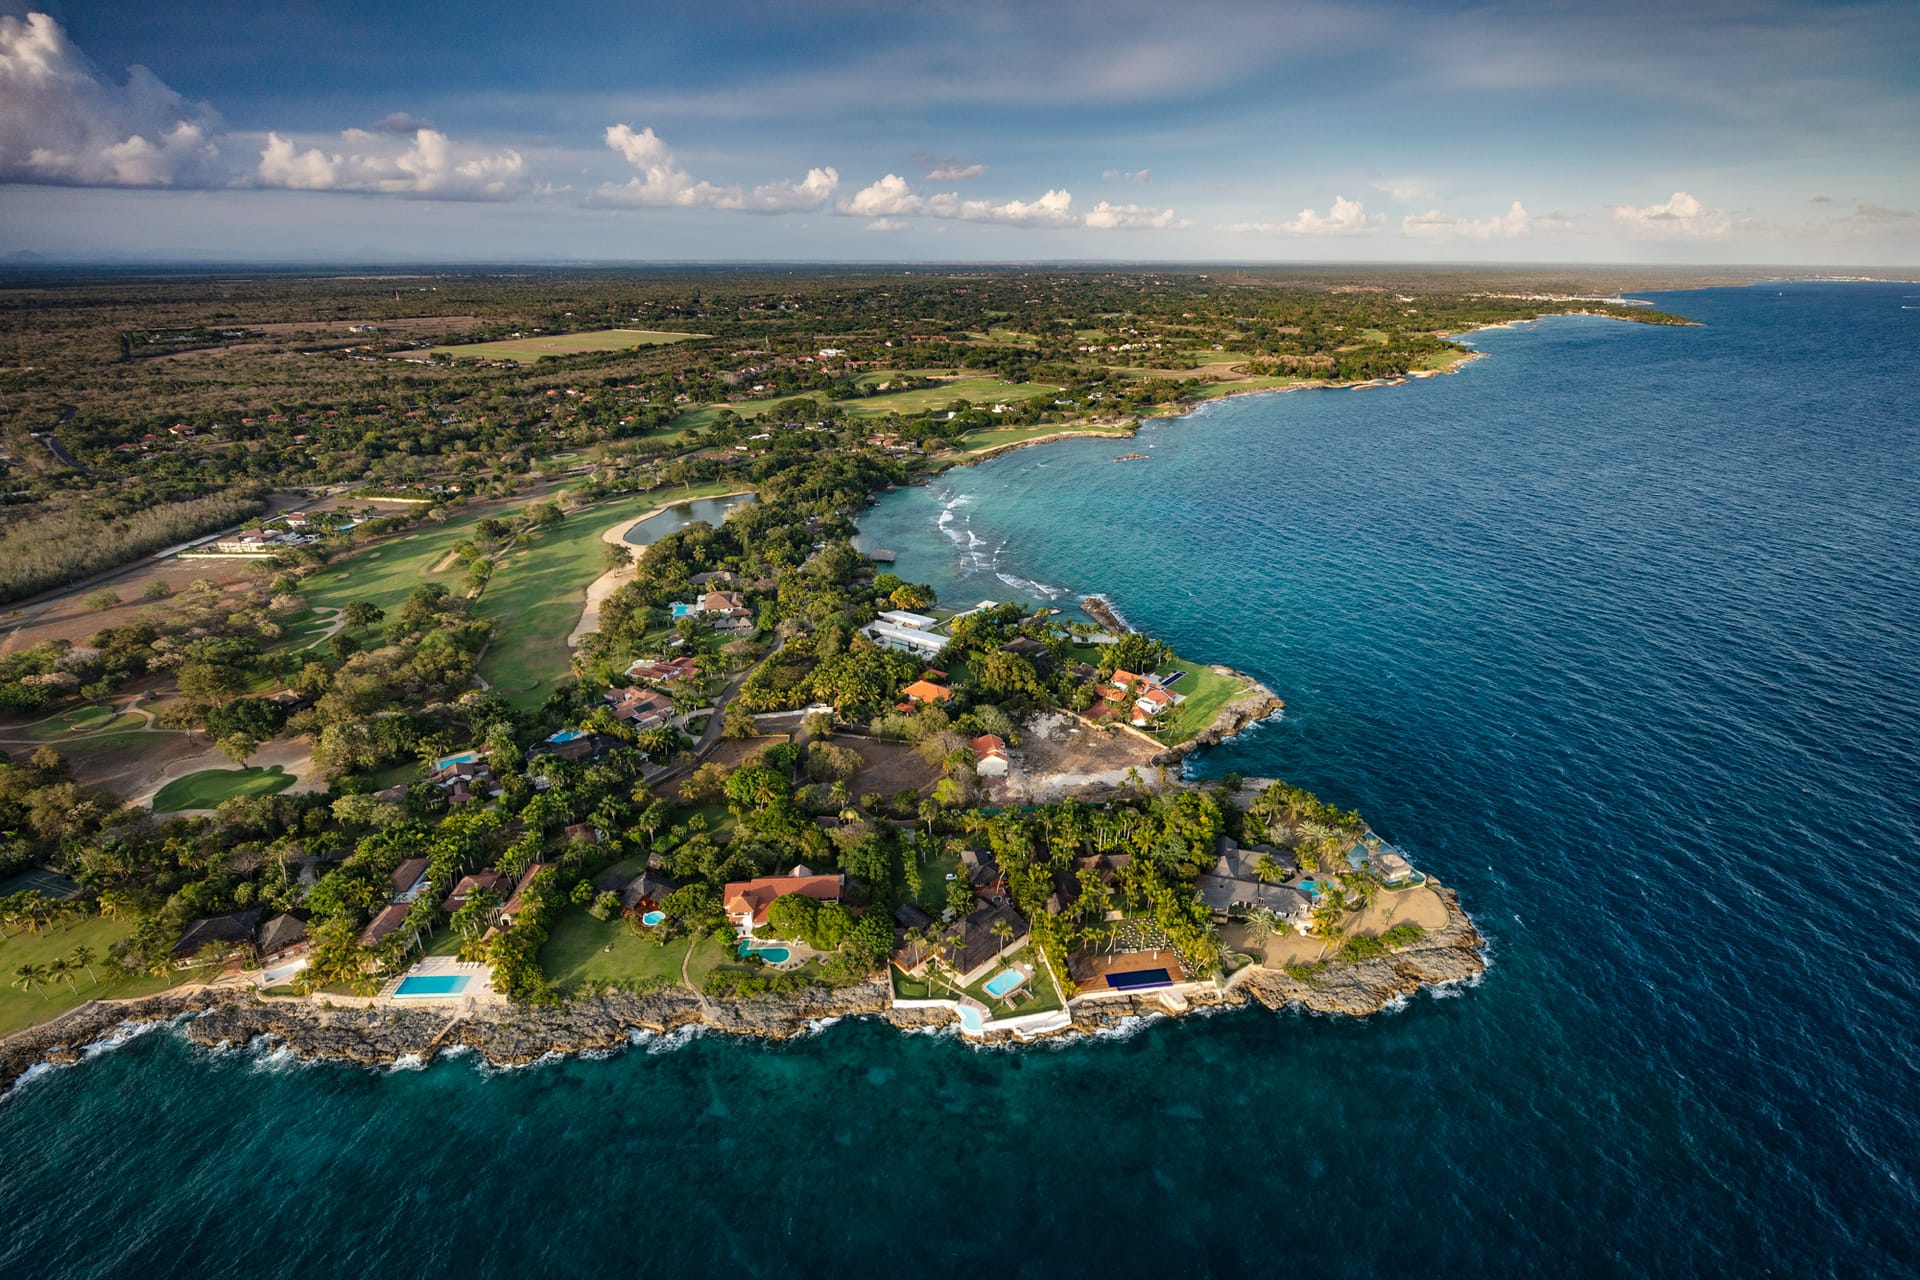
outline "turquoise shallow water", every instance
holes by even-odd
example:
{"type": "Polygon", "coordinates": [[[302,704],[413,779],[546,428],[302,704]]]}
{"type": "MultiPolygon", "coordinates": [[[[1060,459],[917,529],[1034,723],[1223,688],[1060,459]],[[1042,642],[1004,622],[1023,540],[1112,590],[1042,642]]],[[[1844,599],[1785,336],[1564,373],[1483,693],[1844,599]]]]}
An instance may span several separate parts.
{"type": "Polygon", "coordinates": [[[1105,590],[1135,624],[1262,677],[1289,702],[1287,718],[1201,760],[1201,772],[1279,773],[1362,809],[1424,869],[1457,887],[1493,942],[1487,980],[1361,1023],[1250,1011],[1153,1025],[1117,1038],[998,1053],[851,1021],[779,1047],[701,1038],[502,1074],[459,1060],[384,1075],[192,1048],[165,1029],[28,1084],[0,1110],[0,1275],[284,1275],[400,1267],[415,1275],[660,1274],[816,1275],[854,1265],[881,1274],[1300,1274],[1893,1275],[1919,1271],[1920,913],[1910,901],[1920,829],[1920,430],[1915,423],[1916,287],[1819,285],[1684,293],[1664,300],[1706,326],[1663,330],[1574,317],[1476,336],[1491,356],[1458,375],[1400,389],[1251,397],[1146,430],[1133,447],[1091,440],[1025,451],[882,500],[863,527],[950,602],[1039,594],[1105,590]]]}

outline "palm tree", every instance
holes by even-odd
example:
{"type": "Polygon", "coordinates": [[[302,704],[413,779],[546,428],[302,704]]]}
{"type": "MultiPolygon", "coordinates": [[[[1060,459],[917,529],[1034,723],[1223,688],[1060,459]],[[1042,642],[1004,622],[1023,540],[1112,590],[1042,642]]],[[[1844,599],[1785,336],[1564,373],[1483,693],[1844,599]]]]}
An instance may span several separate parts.
{"type": "Polygon", "coordinates": [[[1286,878],[1286,869],[1274,859],[1270,852],[1262,852],[1254,865],[1253,869],[1256,879],[1267,884],[1278,883],[1286,878]]]}
{"type": "Polygon", "coordinates": [[[52,961],[47,967],[47,971],[51,978],[57,981],[62,980],[66,981],[73,992],[77,995],[77,986],[73,981],[72,975],[74,967],[70,960],[63,958],[52,961]]]}
{"type": "Polygon", "coordinates": [[[1003,918],[996,918],[991,925],[990,929],[1000,944],[996,955],[1004,956],[1005,951],[1012,938],[1013,932],[1011,924],[1003,918]]]}
{"type": "Polygon", "coordinates": [[[70,958],[73,965],[86,970],[92,983],[98,986],[98,979],[91,967],[97,955],[92,948],[82,944],[74,950],[70,958]]]}
{"type": "Polygon", "coordinates": [[[13,985],[20,986],[24,992],[30,987],[41,991],[43,999],[47,998],[42,985],[47,975],[44,967],[36,964],[23,964],[17,968],[13,985]]]}

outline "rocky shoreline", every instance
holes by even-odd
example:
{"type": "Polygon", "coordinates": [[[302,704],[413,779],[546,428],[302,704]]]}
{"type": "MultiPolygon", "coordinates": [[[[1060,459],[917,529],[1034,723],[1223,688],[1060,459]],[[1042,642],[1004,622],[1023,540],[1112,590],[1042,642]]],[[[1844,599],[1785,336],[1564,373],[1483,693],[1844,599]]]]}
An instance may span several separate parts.
{"type": "MultiPolygon", "coordinates": [[[[323,1000],[262,999],[249,988],[199,988],[124,1002],[89,1002],[58,1019],[0,1041],[0,1091],[38,1063],[71,1064],[130,1025],[193,1015],[185,1034],[196,1044],[211,1048],[264,1044],[299,1056],[379,1069],[407,1059],[428,1062],[445,1053],[472,1053],[494,1067],[522,1066],[547,1058],[627,1048],[647,1036],[665,1036],[690,1028],[745,1037],[786,1039],[818,1030],[823,1022],[849,1017],[872,1017],[902,1030],[955,1027],[951,1012],[943,1008],[894,1008],[887,979],[877,977],[849,986],[716,1005],[686,990],[651,994],[605,993],[554,1006],[513,1006],[476,1012],[454,1007],[332,1007],[323,1000]]],[[[1433,885],[1450,912],[1448,926],[1385,958],[1296,974],[1262,968],[1244,969],[1219,989],[1084,1000],[1071,1007],[1072,1026],[1031,1038],[1092,1034],[1128,1025],[1135,1020],[1260,1004],[1275,1011],[1292,1007],[1325,1015],[1369,1016],[1430,987],[1471,981],[1485,970],[1484,942],[1451,890],[1433,885]]],[[[1003,1031],[984,1037],[983,1043],[1016,1043],[1015,1035],[1003,1031]]]]}

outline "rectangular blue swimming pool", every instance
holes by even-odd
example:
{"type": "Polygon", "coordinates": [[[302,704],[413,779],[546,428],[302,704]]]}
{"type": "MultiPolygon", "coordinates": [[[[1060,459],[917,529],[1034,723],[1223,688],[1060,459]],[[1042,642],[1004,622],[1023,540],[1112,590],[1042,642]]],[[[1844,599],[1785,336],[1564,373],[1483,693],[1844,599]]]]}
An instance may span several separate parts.
{"type": "Polygon", "coordinates": [[[457,995],[464,991],[470,979],[463,975],[432,975],[428,976],[411,976],[403,979],[394,992],[395,998],[457,995]]]}
{"type": "Polygon", "coordinates": [[[983,989],[987,994],[997,999],[1005,996],[1025,982],[1026,976],[1017,969],[1009,968],[1002,971],[986,982],[983,989]]]}

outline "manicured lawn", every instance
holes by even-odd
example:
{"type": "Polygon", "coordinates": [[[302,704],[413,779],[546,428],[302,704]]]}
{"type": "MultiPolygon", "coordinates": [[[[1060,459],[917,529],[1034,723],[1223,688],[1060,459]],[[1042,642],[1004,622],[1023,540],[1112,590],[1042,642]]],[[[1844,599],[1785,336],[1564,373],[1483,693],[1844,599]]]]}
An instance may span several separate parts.
{"type": "Polygon", "coordinates": [[[594,919],[583,907],[568,906],[554,922],[539,956],[541,967],[563,991],[570,994],[588,980],[624,984],[661,980],[677,985],[680,980],[680,966],[688,946],[684,936],[667,940],[663,946],[640,934],[621,917],[605,922],[594,919]]]}
{"type": "Polygon", "coordinates": [[[694,987],[698,990],[706,977],[719,967],[736,959],[736,944],[720,941],[710,932],[701,935],[694,945],[687,967],[688,977],[694,987]]]}
{"type": "MultiPolygon", "coordinates": [[[[968,377],[946,381],[933,388],[887,393],[837,402],[849,417],[860,419],[881,418],[893,413],[910,416],[945,410],[956,400],[964,399],[977,406],[991,407],[994,403],[1009,403],[1057,395],[1062,388],[1049,384],[1011,383],[988,377],[968,377]]],[[[812,398],[825,405],[825,397],[801,394],[734,403],[691,407],[678,414],[670,424],[675,430],[710,426],[728,409],[743,419],[755,419],[791,399],[812,398]]],[[[875,382],[885,382],[890,375],[867,375],[875,382]]]]}
{"type": "Polygon", "coordinates": [[[1305,380],[1288,376],[1259,376],[1230,381],[1196,383],[1188,388],[1189,397],[1196,399],[1208,399],[1260,390],[1268,390],[1303,385],[1305,380]]]}
{"type": "Polygon", "coordinates": [[[1210,668],[1177,659],[1159,670],[1159,674],[1170,674],[1175,668],[1190,673],[1173,687],[1173,691],[1184,695],[1186,699],[1172,710],[1167,726],[1157,735],[1170,745],[1175,745],[1192,737],[1209,726],[1222,707],[1246,687],[1243,682],[1220,674],[1210,668]]]}
{"type": "Polygon", "coordinates": [[[57,742],[83,734],[129,730],[145,726],[144,718],[130,713],[117,712],[110,706],[93,705],[76,708],[30,726],[14,727],[10,726],[0,729],[1,735],[47,742],[57,742]]]}
{"type": "Polygon", "coordinates": [[[1049,976],[1048,970],[1032,946],[1009,953],[1004,964],[995,965],[975,984],[965,989],[967,994],[978,1000],[992,1011],[994,1017],[1008,1017],[1049,1012],[1064,1007],[1064,1002],[1049,976]],[[1032,992],[1032,998],[1015,1005],[998,999],[985,992],[985,985],[1010,964],[1030,964],[1035,972],[1023,990],[1032,992]]]}
{"type": "MultiPolygon", "coordinates": [[[[586,587],[604,571],[602,535],[610,525],[661,506],[721,494],[740,487],[738,483],[712,482],[630,495],[570,513],[562,524],[523,540],[505,552],[473,612],[497,627],[478,671],[519,710],[537,707],[569,668],[572,654],[565,643],[584,607],[586,587]]],[[[455,543],[473,536],[474,526],[490,511],[457,518],[440,527],[416,530],[379,543],[304,579],[300,592],[313,608],[340,608],[353,599],[367,600],[391,614],[421,584],[438,583],[459,594],[466,572],[458,565],[442,565],[455,543]]]]}
{"type": "Polygon", "coordinates": [[[919,904],[937,919],[947,904],[947,894],[951,883],[946,876],[958,873],[960,864],[957,857],[948,854],[928,859],[920,867],[921,885],[919,904]]]}
{"type": "Polygon", "coordinates": [[[535,336],[487,342],[436,347],[431,349],[434,355],[515,361],[531,363],[545,356],[561,356],[583,353],[628,350],[639,347],[671,344],[709,336],[700,334],[626,329],[535,336]]]}
{"type": "Polygon", "coordinates": [[[38,934],[17,933],[0,941],[0,973],[8,985],[0,988],[0,1037],[49,1019],[88,1000],[98,998],[130,998],[157,993],[178,982],[195,980],[188,972],[164,978],[145,977],[111,978],[103,961],[109,947],[132,931],[132,922],[93,918],[82,921],[66,931],[55,929],[38,934]],[[96,956],[93,966],[98,982],[91,980],[84,969],[72,973],[73,988],[65,980],[44,982],[38,989],[13,986],[19,966],[44,965],[68,957],[80,946],[90,947],[96,956]]]}
{"type": "Polygon", "coordinates": [[[184,776],[169,783],[155,796],[152,807],[155,812],[172,812],[181,810],[215,808],[223,801],[238,796],[273,795],[292,785],[296,779],[277,765],[267,769],[254,768],[205,770],[184,776]]]}
{"type": "Polygon", "coordinates": [[[970,453],[1069,431],[1079,433],[1123,437],[1130,434],[1131,427],[1117,424],[1055,424],[972,432],[960,438],[961,446],[970,453]]]}

